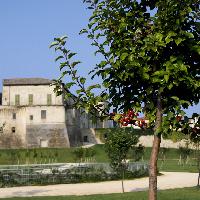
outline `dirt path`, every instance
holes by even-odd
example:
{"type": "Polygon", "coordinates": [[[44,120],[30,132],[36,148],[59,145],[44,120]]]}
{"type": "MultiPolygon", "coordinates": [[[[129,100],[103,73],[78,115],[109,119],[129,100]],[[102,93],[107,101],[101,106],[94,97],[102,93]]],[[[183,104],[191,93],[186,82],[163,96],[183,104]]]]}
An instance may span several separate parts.
{"type": "MultiPolygon", "coordinates": [[[[71,184],[61,184],[57,185],[39,186],[26,186],[22,187],[4,188],[0,188],[0,198],[11,197],[17,197],[40,196],[49,196],[72,195],[83,195],[98,194],[117,193],[121,193],[121,181],[110,181],[108,182],[91,183],[71,184]]],[[[197,185],[197,181],[198,173],[170,172],[161,172],[165,175],[158,177],[158,189],[165,189],[176,188],[191,187],[197,185]]],[[[132,180],[128,180],[124,182],[125,188],[125,192],[139,191],[148,189],[148,178],[142,178],[140,179],[132,180]]]]}

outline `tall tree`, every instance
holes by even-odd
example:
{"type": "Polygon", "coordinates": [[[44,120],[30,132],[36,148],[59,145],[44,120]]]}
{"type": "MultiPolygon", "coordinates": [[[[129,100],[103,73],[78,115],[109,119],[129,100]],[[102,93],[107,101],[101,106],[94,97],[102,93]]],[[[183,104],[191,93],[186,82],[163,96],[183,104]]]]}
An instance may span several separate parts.
{"type": "Polygon", "coordinates": [[[157,179],[157,162],[161,138],[161,134],[167,134],[172,128],[176,129],[180,128],[180,124],[176,119],[176,115],[183,115],[184,113],[181,109],[199,102],[200,86],[200,66],[199,68],[200,54],[200,25],[199,0],[185,0],[181,1],[175,0],[156,0],[152,1],[144,0],[139,1],[135,0],[100,0],[91,2],[90,8],[94,9],[87,31],[89,38],[93,39],[93,45],[98,46],[98,52],[104,55],[105,59],[97,67],[95,73],[103,78],[104,84],[109,90],[109,97],[112,101],[113,106],[119,107],[126,110],[131,106],[140,111],[143,102],[145,105],[145,112],[155,132],[153,146],[150,160],[149,181],[149,199],[156,199],[157,179]]]}
{"type": "Polygon", "coordinates": [[[93,13],[91,17],[87,29],[83,29],[80,33],[86,33],[88,38],[92,39],[92,45],[97,47],[96,53],[102,54],[104,58],[93,70],[93,76],[101,76],[104,90],[100,96],[95,96],[92,90],[101,86],[95,85],[85,88],[86,79],[77,75],[77,71],[75,68],[80,62],[71,62],[69,60],[75,55],[65,48],[65,38],[56,38],[53,45],[57,51],[61,51],[62,55],[58,56],[56,60],[64,59],[66,61],[60,63],[60,69],[64,70],[61,77],[56,83],[57,91],[62,92],[59,86],[64,76],[68,75],[72,76],[72,81],[62,86],[67,92],[72,85],[76,84],[81,88],[77,91],[79,102],[77,107],[86,107],[88,111],[96,110],[99,101],[108,100],[112,106],[124,112],[131,108],[138,112],[144,111],[149,121],[150,125],[154,130],[154,138],[152,151],[149,166],[149,200],[157,200],[157,161],[162,134],[168,134],[173,130],[186,127],[186,123],[181,125],[176,116],[185,114],[181,109],[199,103],[200,85],[200,41],[200,17],[199,6],[200,0],[139,0],[85,0],[89,5],[88,9],[93,9],[93,13]]]}

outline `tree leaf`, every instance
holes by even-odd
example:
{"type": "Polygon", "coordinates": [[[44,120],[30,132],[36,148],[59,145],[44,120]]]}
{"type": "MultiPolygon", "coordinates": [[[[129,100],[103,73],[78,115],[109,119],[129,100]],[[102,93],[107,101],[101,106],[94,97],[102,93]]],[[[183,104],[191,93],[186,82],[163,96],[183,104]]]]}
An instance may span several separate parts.
{"type": "Polygon", "coordinates": [[[66,83],[66,87],[70,89],[73,85],[77,85],[76,84],[75,82],[68,82],[70,83],[66,83]]]}
{"type": "Polygon", "coordinates": [[[88,30],[86,29],[82,29],[79,33],[79,34],[88,33],[88,30]]]}
{"type": "Polygon", "coordinates": [[[194,37],[193,33],[189,32],[185,32],[185,35],[189,38],[194,38],[194,37]]]}
{"type": "Polygon", "coordinates": [[[74,67],[82,62],[78,61],[75,61],[77,62],[74,62],[70,65],[73,67],[74,67]]]}
{"type": "Polygon", "coordinates": [[[51,48],[58,45],[59,43],[60,42],[54,41],[54,43],[53,41],[49,47],[50,48],[51,48]]]}
{"type": "Polygon", "coordinates": [[[81,84],[85,84],[86,78],[81,77],[80,80],[81,84]]]}
{"type": "Polygon", "coordinates": [[[174,40],[176,41],[175,42],[177,46],[183,41],[185,40],[182,38],[178,38],[174,40]]]}
{"type": "Polygon", "coordinates": [[[176,96],[172,96],[171,98],[177,101],[179,101],[179,98],[176,96]]]}
{"type": "Polygon", "coordinates": [[[72,58],[73,56],[77,54],[78,53],[69,53],[68,55],[68,59],[72,58]]]}
{"type": "Polygon", "coordinates": [[[122,53],[122,56],[121,54],[120,58],[122,61],[125,60],[125,59],[128,55],[128,53],[122,53]]]}
{"type": "Polygon", "coordinates": [[[60,59],[65,58],[62,56],[58,56],[55,60],[55,62],[59,60],[60,59]]]}

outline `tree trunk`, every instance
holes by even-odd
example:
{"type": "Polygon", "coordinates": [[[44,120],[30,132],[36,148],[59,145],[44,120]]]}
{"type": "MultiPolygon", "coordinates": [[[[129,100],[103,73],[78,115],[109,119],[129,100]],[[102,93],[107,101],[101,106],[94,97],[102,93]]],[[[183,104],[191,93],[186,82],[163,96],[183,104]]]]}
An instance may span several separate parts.
{"type": "Polygon", "coordinates": [[[124,193],[124,168],[122,171],[122,181],[121,179],[122,187],[122,193],[124,193]]]}
{"type": "Polygon", "coordinates": [[[150,159],[149,168],[149,200],[156,200],[157,198],[157,164],[159,149],[161,140],[160,136],[156,136],[155,134],[154,138],[152,150],[150,159]]]}
{"type": "MultiPolygon", "coordinates": [[[[161,134],[155,134],[153,143],[151,155],[149,165],[149,200],[157,200],[157,163],[159,151],[161,139],[161,134]]],[[[161,125],[162,121],[162,110],[161,99],[162,98],[158,97],[157,102],[157,106],[156,119],[154,131],[158,129],[161,125]]]]}

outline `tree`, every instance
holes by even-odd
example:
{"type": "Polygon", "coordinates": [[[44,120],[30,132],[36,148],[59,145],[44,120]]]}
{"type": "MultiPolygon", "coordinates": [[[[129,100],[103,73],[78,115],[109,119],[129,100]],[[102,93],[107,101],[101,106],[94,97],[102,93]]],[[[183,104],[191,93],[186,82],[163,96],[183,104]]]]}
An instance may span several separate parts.
{"type": "Polygon", "coordinates": [[[189,145],[187,142],[184,147],[180,146],[178,150],[180,157],[178,165],[179,164],[185,166],[183,165],[187,164],[189,156],[191,153],[191,148],[190,150],[189,145]]]}
{"type": "Polygon", "coordinates": [[[83,148],[81,147],[79,148],[77,148],[73,150],[73,154],[75,155],[76,162],[78,160],[80,162],[84,161],[83,160],[83,159],[85,152],[83,148]]]}
{"type": "Polygon", "coordinates": [[[197,185],[199,188],[200,184],[200,114],[194,113],[192,117],[193,121],[193,127],[190,127],[186,130],[190,137],[191,142],[195,145],[196,149],[196,158],[197,162],[198,176],[198,180],[197,185]]]}
{"type": "MultiPolygon", "coordinates": [[[[69,91],[71,86],[77,84],[80,88],[77,92],[77,108],[85,107],[87,112],[93,112],[101,108],[98,103],[107,100],[110,102],[108,106],[112,106],[122,112],[126,112],[128,109],[133,108],[135,112],[145,112],[146,116],[149,120],[149,124],[154,130],[154,139],[149,166],[149,199],[153,200],[157,200],[157,162],[161,138],[161,134],[166,135],[173,130],[184,129],[187,127],[187,122],[181,124],[176,117],[177,116],[186,114],[181,110],[199,102],[200,86],[200,71],[199,67],[200,55],[200,43],[199,6],[200,0],[185,0],[181,1],[175,0],[140,0],[84,0],[93,11],[89,24],[87,29],[83,29],[80,33],[86,33],[88,37],[92,40],[92,45],[97,47],[96,53],[102,54],[105,58],[92,70],[93,76],[101,76],[103,83],[103,90],[100,95],[94,96],[93,88],[102,88],[99,84],[87,87],[85,85],[86,78],[77,75],[77,67],[81,62],[71,60],[75,54],[65,48],[65,38],[56,38],[50,47],[55,47],[55,50],[61,54],[55,59],[60,61],[61,76],[55,83],[55,87],[58,94],[63,92],[63,88],[72,99],[73,97],[69,91]],[[68,75],[72,76],[72,81],[65,84],[62,84],[62,79],[68,75]]],[[[100,113],[106,115],[107,110],[100,113]]]]}
{"type": "Polygon", "coordinates": [[[135,162],[140,161],[142,159],[143,162],[143,159],[145,148],[142,144],[139,144],[139,145],[133,148],[133,157],[135,162]]]}
{"type": "Polygon", "coordinates": [[[124,193],[124,185],[123,183],[125,171],[126,171],[127,163],[126,164],[127,155],[129,151],[133,146],[137,144],[138,140],[138,138],[136,135],[135,136],[131,130],[128,131],[124,128],[120,129],[117,129],[110,131],[106,139],[105,148],[107,153],[110,160],[110,164],[114,171],[119,175],[121,174],[122,180],[122,190],[124,193]]]}

